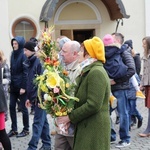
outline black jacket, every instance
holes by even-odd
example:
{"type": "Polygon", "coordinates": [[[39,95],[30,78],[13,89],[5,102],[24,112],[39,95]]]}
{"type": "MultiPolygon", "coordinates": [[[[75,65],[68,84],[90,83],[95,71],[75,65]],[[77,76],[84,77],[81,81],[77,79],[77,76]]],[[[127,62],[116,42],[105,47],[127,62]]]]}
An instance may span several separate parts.
{"type": "Polygon", "coordinates": [[[109,76],[109,78],[113,79],[117,79],[121,77],[126,75],[127,73],[127,69],[128,67],[123,63],[121,55],[123,53],[124,49],[121,49],[116,46],[112,45],[114,46],[105,46],[105,53],[106,61],[104,65],[104,67],[106,70],[109,76]]]}
{"type": "Polygon", "coordinates": [[[134,58],[133,56],[134,59],[136,71],[137,74],[140,75],[141,67],[141,61],[140,54],[138,53],[136,54],[135,54],[134,58]]]}
{"type": "Polygon", "coordinates": [[[13,46],[13,41],[15,40],[17,41],[19,45],[19,49],[17,50],[13,50],[12,55],[11,53],[11,57],[10,61],[11,59],[10,65],[11,77],[10,92],[19,92],[21,88],[26,90],[27,82],[26,84],[27,80],[27,67],[22,63],[27,59],[24,53],[23,46],[24,48],[25,41],[23,37],[19,36],[15,37],[11,42],[12,46],[13,46]]]}
{"type": "Polygon", "coordinates": [[[122,52],[122,57],[124,64],[128,67],[127,72],[127,74],[123,77],[119,78],[113,81],[117,82],[116,83],[116,84],[111,86],[112,90],[113,91],[127,89],[129,89],[129,80],[135,73],[135,64],[133,58],[126,45],[122,45],[122,47],[120,48],[125,49],[123,53],[122,52]]]}
{"type": "Polygon", "coordinates": [[[42,73],[42,66],[40,62],[40,60],[35,56],[33,55],[27,59],[24,63],[28,68],[28,72],[27,85],[27,99],[31,101],[29,102],[34,102],[37,98],[37,87],[34,82],[34,81],[37,75],[43,74],[42,73]]]}

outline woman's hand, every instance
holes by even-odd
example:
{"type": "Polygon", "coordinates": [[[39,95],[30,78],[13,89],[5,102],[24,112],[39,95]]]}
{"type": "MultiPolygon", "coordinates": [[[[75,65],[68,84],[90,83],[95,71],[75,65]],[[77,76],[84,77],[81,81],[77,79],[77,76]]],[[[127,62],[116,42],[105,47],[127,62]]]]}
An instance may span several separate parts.
{"type": "Polygon", "coordinates": [[[69,116],[63,116],[61,117],[57,117],[57,123],[60,124],[66,124],[70,122],[69,116]]]}
{"type": "Polygon", "coordinates": [[[68,116],[61,116],[63,117],[58,117],[56,118],[56,122],[58,129],[58,133],[63,134],[68,134],[68,129],[70,125],[70,120],[68,116]]]}
{"type": "Polygon", "coordinates": [[[144,87],[140,85],[140,90],[143,91],[146,89],[144,87]]]}
{"type": "Polygon", "coordinates": [[[29,106],[30,108],[31,106],[30,100],[26,100],[25,105],[28,109],[29,106]]]}
{"type": "Polygon", "coordinates": [[[112,79],[111,78],[110,83],[111,85],[115,85],[117,83],[112,79]]]}

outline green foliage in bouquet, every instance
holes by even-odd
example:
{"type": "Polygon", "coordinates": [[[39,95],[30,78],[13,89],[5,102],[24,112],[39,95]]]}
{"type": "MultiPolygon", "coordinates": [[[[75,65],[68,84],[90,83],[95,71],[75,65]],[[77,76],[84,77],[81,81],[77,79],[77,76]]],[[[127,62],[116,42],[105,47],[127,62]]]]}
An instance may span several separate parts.
{"type": "Polygon", "coordinates": [[[41,61],[44,70],[42,75],[38,75],[35,80],[36,85],[37,83],[38,89],[38,97],[40,101],[40,104],[39,104],[41,108],[46,110],[48,114],[49,114],[53,117],[63,116],[66,115],[72,111],[74,107],[74,102],[79,100],[78,99],[78,98],[71,96],[74,92],[75,85],[71,82],[68,76],[68,72],[64,69],[59,62],[58,53],[58,49],[55,41],[52,40],[52,37],[53,27],[51,27],[45,31],[42,32],[40,41],[41,43],[40,49],[37,54],[41,61]],[[41,93],[44,93],[43,99],[41,93]]]}

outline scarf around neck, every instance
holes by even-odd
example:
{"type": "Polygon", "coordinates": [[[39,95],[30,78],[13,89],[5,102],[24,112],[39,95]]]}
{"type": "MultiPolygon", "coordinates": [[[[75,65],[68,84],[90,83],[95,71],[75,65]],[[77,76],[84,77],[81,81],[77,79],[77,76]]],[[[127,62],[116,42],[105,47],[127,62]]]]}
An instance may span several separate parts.
{"type": "Polygon", "coordinates": [[[89,57],[91,58],[88,58],[81,62],[80,65],[81,69],[82,69],[87,66],[91,64],[96,61],[98,60],[94,58],[89,57]]]}

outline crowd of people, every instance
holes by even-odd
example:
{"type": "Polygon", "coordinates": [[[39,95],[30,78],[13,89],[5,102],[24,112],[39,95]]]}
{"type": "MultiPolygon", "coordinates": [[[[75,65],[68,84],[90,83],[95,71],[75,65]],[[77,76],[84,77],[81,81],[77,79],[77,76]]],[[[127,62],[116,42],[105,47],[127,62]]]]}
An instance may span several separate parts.
{"type": "MultiPolygon", "coordinates": [[[[56,126],[55,142],[54,146],[55,150],[110,150],[110,144],[116,141],[116,134],[111,117],[113,111],[117,112],[117,123],[119,123],[119,134],[120,140],[116,147],[119,148],[129,146],[132,141],[129,132],[137,122],[137,128],[142,127],[143,118],[136,106],[136,102],[137,98],[145,99],[145,105],[148,109],[148,121],[146,129],[142,133],[138,133],[140,137],[146,137],[150,136],[150,54],[150,37],[144,37],[142,41],[144,52],[144,56],[142,57],[134,51],[132,40],[124,41],[124,36],[120,33],[106,34],[102,39],[96,36],[85,40],[81,43],[72,40],[65,36],[61,36],[57,40],[59,50],[60,50],[58,54],[61,65],[67,70],[71,82],[75,84],[76,88],[73,95],[79,98],[79,102],[75,103],[75,107],[70,114],[56,118],[57,123],[66,124],[69,131],[67,136],[58,132],[60,130],[56,126]],[[141,72],[141,59],[143,62],[143,72],[141,72]],[[116,102],[116,106],[112,104],[116,102]]],[[[33,81],[37,75],[41,75],[43,71],[42,65],[38,57],[37,52],[39,48],[37,38],[32,38],[26,42],[22,36],[16,36],[11,41],[12,51],[10,61],[10,69],[2,50],[0,50],[0,93],[1,97],[0,104],[0,141],[5,150],[11,150],[11,143],[9,138],[15,136],[18,138],[24,137],[30,134],[29,129],[29,116],[28,107],[31,107],[31,112],[34,116],[32,127],[32,136],[28,144],[27,150],[36,150],[40,139],[42,142],[42,146],[39,150],[51,150],[50,124],[48,123],[46,111],[40,108],[38,104],[39,100],[37,94],[37,87],[33,81]],[[16,108],[18,104],[18,100],[22,116],[22,131],[18,133],[16,108]],[[8,113],[7,104],[7,99],[9,99],[9,113],[11,121],[11,130],[6,134],[5,123],[8,113]]]]}

